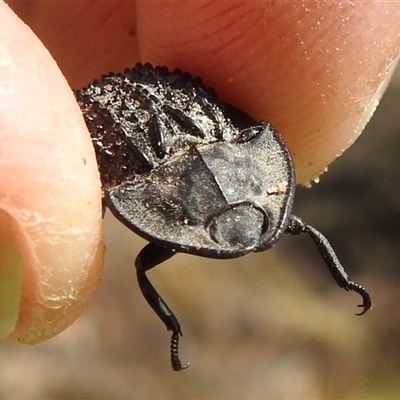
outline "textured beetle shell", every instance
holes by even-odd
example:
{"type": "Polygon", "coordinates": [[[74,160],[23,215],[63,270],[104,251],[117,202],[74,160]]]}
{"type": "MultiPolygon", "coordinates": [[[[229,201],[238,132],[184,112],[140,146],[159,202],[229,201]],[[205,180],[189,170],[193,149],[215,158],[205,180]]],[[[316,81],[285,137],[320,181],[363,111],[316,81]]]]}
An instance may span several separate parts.
{"type": "Polygon", "coordinates": [[[271,247],[283,233],[287,225],[294,193],[294,171],[289,153],[278,133],[269,124],[256,121],[240,110],[219,101],[213,90],[202,85],[201,80],[178,70],[170,72],[164,67],[153,68],[150,64],[138,64],[135,68],[125,70],[124,74],[112,74],[104,76],[76,94],[94,143],[106,204],[118,219],[142,236],[155,244],[209,257],[235,257],[251,251],[260,251],[271,247]]]}
{"type": "Polygon", "coordinates": [[[171,73],[164,67],[153,68],[150,64],[138,65],[133,69],[126,69],[123,74],[109,74],[85,88],[77,92],[77,97],[90,130],[98,159],[103,186],[114,186],[140,172],[152,170],[167,160],[169,156],[192,145],[200,145],[222,140],[231,140],[231,135],[239,132],[225,117],[220,108],[215,106],[216,96],[213,90],[203,86],[200,79],[194,79],[188,74],[177,70],[171,73]]]}

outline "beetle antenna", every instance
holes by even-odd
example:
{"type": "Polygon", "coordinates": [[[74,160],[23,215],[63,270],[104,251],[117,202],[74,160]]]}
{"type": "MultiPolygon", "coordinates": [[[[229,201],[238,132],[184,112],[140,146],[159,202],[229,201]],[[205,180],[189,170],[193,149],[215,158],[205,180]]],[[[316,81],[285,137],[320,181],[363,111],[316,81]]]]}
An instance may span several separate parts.
{"type": "Polygon", "coordinates": [[[180,371],[190,366],[190,362],[183,366],[182,365],[179,358],[178,349],[179,336],[182,336],[180,324],[174,314],[149,281],[145,272],[170,258],[175,254],[175,250],[157,246],[151,243],[150,243],[144,247],[136,258],[135,265],[137,272],[138,283],[143,295],[148,303],[165,325],[169,331],[172,331],[170,350],[172,368],[176,371],[180,371]]]}
{"type": "Polygon", "coordinates": [[[362,311],[356,315],[360,316],[366,313],[372,306],[371,299],[369,294],[364,287],[348,279],[348,275],[345,271],[331,245],[325,236],[315,228],[305,223],[299,218],[293,215],[291,215],[289,223],[285,233],[291,235],[296,235],[306,233],[311,237],[323,258],[329,271],[339,287],[343,288],[347,291],[353,291],[359,294],[363,300],[363,304],[359,305],[359,307],[364,307],[362,311]]]}

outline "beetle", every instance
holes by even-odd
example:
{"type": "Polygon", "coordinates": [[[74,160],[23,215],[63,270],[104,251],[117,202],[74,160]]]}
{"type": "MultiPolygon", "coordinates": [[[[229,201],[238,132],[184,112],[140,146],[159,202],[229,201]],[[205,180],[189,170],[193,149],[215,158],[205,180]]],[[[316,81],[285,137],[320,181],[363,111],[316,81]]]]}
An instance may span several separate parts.
{"type": "Polygon", "coordinates": [[[291,213],[295,190],[295,172],[290,152],[278,132],[267,122],[254,120],[248,114],[229,104],[219,101],[214,90],[203,85],[201,80],[179,70],[170,72],[167,68],[138,63],[135,67],[118,74],[110,73],[75,93],[93,141],[101,179],[103,195],[103,210],[108,207],[117,219],[149,242],[141,251],[135,261],[138,283],[144,297],[172,334],[170,352],[172,368],[177,371],[187,368],[189,364],[181,365],[178,352],[178,344],[182,331],[178,320],[147,278],[146,272],[179,252],[220,259],[232,258],[269,249],[285,234],[294,235],[305,233],[311,237],[336,283],[347,291],[353,291],[362,296],[361,315],[371,308],[371,297],[362,286],[350,280],[327,239],[319,231],[291,213]]]}

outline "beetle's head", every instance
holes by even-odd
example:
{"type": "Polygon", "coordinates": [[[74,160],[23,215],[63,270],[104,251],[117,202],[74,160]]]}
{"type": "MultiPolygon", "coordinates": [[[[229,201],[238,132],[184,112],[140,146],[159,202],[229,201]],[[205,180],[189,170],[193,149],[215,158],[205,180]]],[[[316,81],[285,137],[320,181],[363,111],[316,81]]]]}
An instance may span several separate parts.
{"type": "Polygon", "coordinates": [[[261,235],[266,232],[268,225],[268,218],[264,211],[251,204],[246,202],[231,207],[212,217],[208,225],[208,230],[212,239],[223,247],[238,248],[255,248],[259,242],[261,235]]]}

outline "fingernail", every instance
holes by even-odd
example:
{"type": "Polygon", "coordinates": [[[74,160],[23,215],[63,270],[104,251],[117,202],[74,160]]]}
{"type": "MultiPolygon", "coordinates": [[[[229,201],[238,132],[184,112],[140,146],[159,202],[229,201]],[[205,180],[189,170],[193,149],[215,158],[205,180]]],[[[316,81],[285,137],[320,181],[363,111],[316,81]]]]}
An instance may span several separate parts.
{"type": "Polygon", "coordinates": [[[19,248],[19,244],[14,229],[14,221],[8,213],[0,209],[0,338],[7,337],[14,329],[18,319],[20,304],[23,275],[23,258],[19,248]]]}

